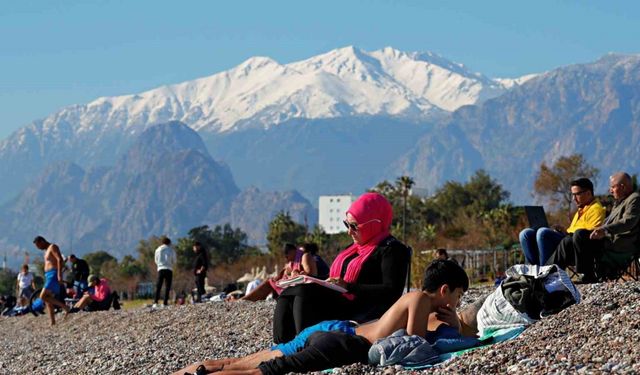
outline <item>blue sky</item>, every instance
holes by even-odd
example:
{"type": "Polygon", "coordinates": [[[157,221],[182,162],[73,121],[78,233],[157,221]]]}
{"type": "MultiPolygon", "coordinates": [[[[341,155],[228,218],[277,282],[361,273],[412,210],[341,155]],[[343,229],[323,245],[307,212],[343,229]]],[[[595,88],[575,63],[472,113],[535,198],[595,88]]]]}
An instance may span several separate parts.
{"type": "Polygon", "coordinates": [[[0,11],[0,139],[34,119],[41,118],[66,105],[88,102],[98,97],[135,93],[165,84],[175,83],[213,74],[232,67],[252,56],[268,56],[282,63],[303,59],[335,48],[353,45],[369,51],[389,46],[406,51],[433,51],[491,77],[513,77],[575,63],[593,61],[607,52],[640,53],[640,25],[636,18],[640,11],[640,2],[537,1],[533,2],[503,1],[206,1],[23,1],[5,2],[0,11]]]}

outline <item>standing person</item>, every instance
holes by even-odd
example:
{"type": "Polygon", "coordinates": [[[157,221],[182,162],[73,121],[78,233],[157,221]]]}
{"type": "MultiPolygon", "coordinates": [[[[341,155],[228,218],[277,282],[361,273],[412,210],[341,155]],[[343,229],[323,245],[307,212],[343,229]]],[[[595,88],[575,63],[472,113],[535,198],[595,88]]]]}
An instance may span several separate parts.
{"type": "Polygon", "coordinates": [[[85,260],[78,258],[73,254],[69,255],[69,260],[71,263],[71,271],[73,278],[74,282],[73,282],[75,293],[76,298],[81,298],[83,294],[88,288],[88,284],[89,268],[88,264],[85,260]]]}
{"type": "Polygon", "coordinates": [[[204,248],[200,242],[194,242],[193,249],[197,257],[194,260],[194,271],[196,287],[197,289],[196,302],[201,302],[202,295],[205,294],[205,280],[209,264],[209,259],[207,250],[204,248]]]}
{"type": "Polygon", "coordinates": [[[171,247],[171,240],[167,237],[162,237],[162,245],[155,250],[155,262],[157,266],[158,274],[155,297],[153,307],[155,308],[159,307],[158,303],[163,282],[165,285],[165,291],[163,303],[164,307],[168,305],[169,295],[171,287],[173,274],[172,270],[176,262],[176,256],[175,252],[171,247]]]}
{"type": "Polygon", "coordinates": [[[593,183],[587,178],[580,178],[570,182],[570,190],[574,201],[578,209],[575,214],[569,227],[565,229],[558,225],[554,225],[553,228],[542,227],[536,230],[530,228],[526,228],[519,233],[519,240],[527,263],[537,265],[544,265],[555,251],[558,246],[564,238],[580,229],[591,230],[601,225],[604,221],[606,214],[605,208],[595,199],[593,183]]]}
{"type": "Polygon", "coordinates": [[[24,264],[21,268],[21,272],[17,275],[18,301],[20,306],[24,307],[27,305],[30,298],[35,289],[34,277],[33,273],[29,272],[28,265],[24,264]]]}
{"type": "Polygon", "coordinates": [[[67,315],[70,309],[62,302],[57,300],[56,297],[60,292],[61,284],[63,280],[62,269],[64,261],[58,246],[50,243],[43,236],[37,236],[33,241],[34,245],[40,250],[44,251],[44,273],[45,279],[43,288],[40,297],[46,305],[52,327],[55,323],[54,306],[62,308],[67,315]]]}
{"type": "Polygon", "coordinates": [[[328,281],[345,288],[347,292],[341,293],[317,284],[305,284],[289,287],[282,292],[278,298],[273,319],[273,328],[274,340],[276,344],[289,341],[305,328],[324,320],[336,319],[363,322],[378,318],[400,297],[406,280],[409,260],[409,249],[389,233],[393,215],[392,206],[383,195],[376,193],[365,193],[354,202],[347,211],[344,223],[354,243],[337,255],[331,266],[328,281]]]}

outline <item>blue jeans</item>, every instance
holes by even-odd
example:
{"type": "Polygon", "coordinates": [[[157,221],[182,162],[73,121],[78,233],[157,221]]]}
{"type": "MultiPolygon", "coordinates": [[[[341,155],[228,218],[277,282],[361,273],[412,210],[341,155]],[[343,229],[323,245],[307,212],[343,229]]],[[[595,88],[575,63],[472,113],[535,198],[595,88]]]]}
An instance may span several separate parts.
{"type": "Polygon", "coordinates": [[[519,235],[519,240],[525,256],[527,264],[544,265],[554,252],[561,241],[566,235],[560,232],[544,227],[536,231],[530,228],[527,228],[521,231],[519,235]]]}
{"type": "Polygon", "coordinates": [[[87,281],[79,281],[75,280],[73,284],[76,295],[76,298],[80,299],[83,295],[84,291],[88,290],[88,285],[87,281]]]}

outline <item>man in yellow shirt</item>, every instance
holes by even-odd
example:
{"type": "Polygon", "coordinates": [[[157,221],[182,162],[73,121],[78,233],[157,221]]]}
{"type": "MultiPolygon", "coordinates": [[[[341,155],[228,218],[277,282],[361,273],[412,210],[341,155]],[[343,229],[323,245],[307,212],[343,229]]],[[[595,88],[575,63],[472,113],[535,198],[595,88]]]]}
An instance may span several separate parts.
{"type": "Polygon", "coordinates": [[[552,255],[563,238],[579,229],[586,229],[590,230],[599,226],[603,223],[606,215],[606,209],[594,198],[593,187],[593,183],[587,178],[580,178],[571,182],[570,187],[573,199],[578,208],[569,227],[565,230],[557,226],[553,229],[544,227],[537,230],[531,228],[527,228],[520,232],[519,238],[527,263],[538,265],[544,265],[552,255]]]}

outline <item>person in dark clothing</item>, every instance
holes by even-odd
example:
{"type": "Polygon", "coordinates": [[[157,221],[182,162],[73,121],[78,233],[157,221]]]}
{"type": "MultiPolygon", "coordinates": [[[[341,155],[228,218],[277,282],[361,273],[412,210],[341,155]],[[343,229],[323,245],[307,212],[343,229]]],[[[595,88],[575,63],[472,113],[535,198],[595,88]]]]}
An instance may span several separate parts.
{"type": "Polygon", "coordinates": [[[363,322],[378,318],[401,296],[407,274],[409,259],[409,251],[407,247],[390,235],[389,230],[393,217],[391,205],[383,195],[376,193],[366,193],[353,203],[347,212],[344,223],[354,243],[337,256],[330,269],[329,281],[347,289],[347,293],[341,293],[317,284],[304,284],[286,288],[278,298],[275,310],[273,324],[274,343],[287,342],[304,329],[321,321],[336,319],[363,322]]]}
{"type": "Polygon", "coordinates": [[[195,280],[197,291],[195,302],[201,302],[202,295],[205,294],[205,280],[207,272],[209,265],[209,260],[207,251],[200,242],[195,242],[193,246],[193,251],[195,252],[196,256],[194,260],[194,270],[195,280]]]}
{"type": "Polygon", "coordinates": [[[71,271],[73,278],[73,282],[75,293],[76,298],[82,297],[84,293],[88,288],[88,277],[90,272],[88,263],[84,260],[77,257],[73,254],[69,255],[69,260],[71,263],[71,271]]]}
{"type": "Polygon", "coordinates": [[[323,259],[318,253],[319,249],[317,244],[313,243],[305,243],[301,248],[304,253],[310,254],[315,261],[315,265],[316,271],[313,276],[320,279],[325,279],[329,277],[329,267],[323,259]]]}

